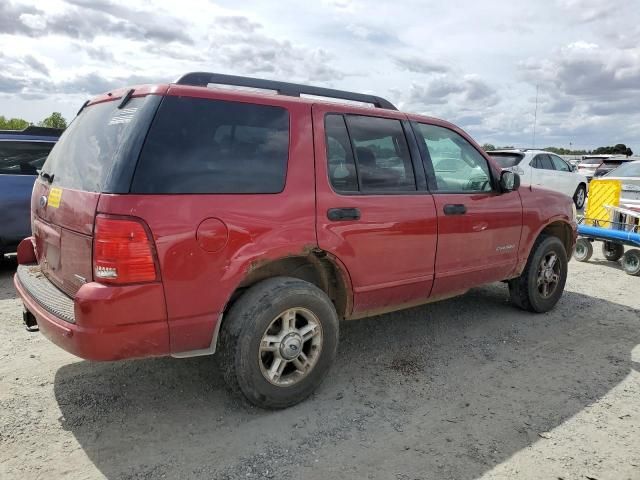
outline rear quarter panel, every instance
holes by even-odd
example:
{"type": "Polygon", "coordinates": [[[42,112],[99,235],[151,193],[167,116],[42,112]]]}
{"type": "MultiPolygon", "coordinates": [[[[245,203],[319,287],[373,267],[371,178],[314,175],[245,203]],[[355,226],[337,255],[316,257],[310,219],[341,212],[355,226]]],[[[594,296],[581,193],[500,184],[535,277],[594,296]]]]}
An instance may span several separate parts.
{"type": "Polygon", "coordinates": [[[302,255],[317,246],[315,227],[315,185],[311,109],[310,105],[293,99],[276,100],[272,97],[260,97],[229,93],[203,93],[202,89],[184,89],[181,94],[202,95],[226,99],[286,106],[290,115],[290,147],[285,189],[279,194],[202,194],[130,195],[101,194],[98,212],[139,217],[147,223],[152,233],[158,255],[165,295],[170,334],[171,352],[175,353],[208,348],[220,314],[234,291],[251,270],[272,259],[302,255]],[[220,219],[226,226],[229,235],[221,250],[213,252],[203,250],[197,236],[198,226],[206,219],[220,219]]]}

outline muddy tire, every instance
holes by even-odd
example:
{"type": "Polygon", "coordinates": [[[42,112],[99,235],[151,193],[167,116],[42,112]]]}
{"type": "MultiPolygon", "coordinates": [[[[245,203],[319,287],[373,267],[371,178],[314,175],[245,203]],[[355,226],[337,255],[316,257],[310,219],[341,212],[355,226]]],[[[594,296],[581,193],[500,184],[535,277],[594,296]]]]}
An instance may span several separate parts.
{"type": "Polygon", "coordinates": [[[614,262],[619,260],[623,256],[624,252],[624,246],[621,244],[610,242],[602,242],[602,253],[606,260],[614,262]]]}
{"type": "Polygon", "coordinates": [[[534,244],[529,256],[526,266],[520,277],[508,281],[510,296],[512,303],[522,309],[538,313],[547,312],[554,307],[562,295],[566,281],[568,269],[567,253],[561,240],[555,236],[540,235],[534,244]]]}
{"type": "Polygon", "coordinates": [[[592,257],[593,253],[593,247],[591,242],[585,238],[579,238],[576,243],[575,249],[573,255],[576,261],[581,262],[586,262],[592,257]]]}
{"type": "Polygon", "coordinates": [[[327,374],[335,358],[339,333],[339,322],[334,306],[325,293],[314,285],[298,279],[286,277],[277,277],[262,281],[248,289],[232,306],[223,321],[220,341],[221,364],[226,382],[232,391],[243,394],[250,403],[263,408],[277,409],[292,406],[307,398],[320,384],[327,374]]]}

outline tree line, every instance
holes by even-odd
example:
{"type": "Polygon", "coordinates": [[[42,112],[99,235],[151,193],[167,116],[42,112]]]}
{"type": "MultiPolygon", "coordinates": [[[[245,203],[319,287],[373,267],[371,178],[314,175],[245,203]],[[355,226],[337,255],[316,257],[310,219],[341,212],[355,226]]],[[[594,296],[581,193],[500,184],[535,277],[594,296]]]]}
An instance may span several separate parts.
{"type": "MultiPolygon", "coordinates": [[[[547,147],[542,149],[559,155],[577,155],[600,154],[622,155],[629,156],[633,156],[633,151],[624,144],[615,144],[617,145],[600,147],[592,150],[575,150],[559,147],[547,147]]],[[[515,148],[512,146],[497,147],[488,143],[482,144],[482,149],[486,151],[515,148]]]]}
{"type": "MultiPolygon", "coordinates": [[[[22,130],[35,124],[20,118],[7,118],[4,116],[0,115],[0,130],[22,130]]],[[[66,129],[67,125],[66,119],[58,112],[53,112],[53,113],[36,124],[37,126],[61,129],[66,129]]]]}

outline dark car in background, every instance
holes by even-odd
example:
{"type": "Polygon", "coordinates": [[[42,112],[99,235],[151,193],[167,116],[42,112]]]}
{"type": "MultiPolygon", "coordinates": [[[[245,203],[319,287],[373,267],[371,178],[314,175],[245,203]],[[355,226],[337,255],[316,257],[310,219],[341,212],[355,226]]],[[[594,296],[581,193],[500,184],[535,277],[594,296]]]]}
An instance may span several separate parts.
{"type": "Polygon", "coordinates": [[[33,185],[39,171],[51,150],[61,134],[62,130],[50,128],[30,126],[23,130],[0,130],[0,260],[2,255],[15,251],[20,240],[30,235],[30,202],[33,185]]]}

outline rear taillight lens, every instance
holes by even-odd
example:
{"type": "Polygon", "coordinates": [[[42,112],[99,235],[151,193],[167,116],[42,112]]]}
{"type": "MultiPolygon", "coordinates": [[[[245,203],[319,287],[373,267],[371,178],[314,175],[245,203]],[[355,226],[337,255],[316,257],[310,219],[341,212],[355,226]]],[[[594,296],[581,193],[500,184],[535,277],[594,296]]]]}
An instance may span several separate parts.
{"type": "Polygon", "coordinates": [[[135,219],[97,215],[95,222],[93,257],[94,280],[101,283],[117,284],[149,282],[156,281],[158,277],[156,267],[155,250],[150,237],[142,221],[135,219]]]}

